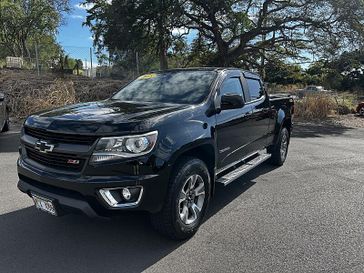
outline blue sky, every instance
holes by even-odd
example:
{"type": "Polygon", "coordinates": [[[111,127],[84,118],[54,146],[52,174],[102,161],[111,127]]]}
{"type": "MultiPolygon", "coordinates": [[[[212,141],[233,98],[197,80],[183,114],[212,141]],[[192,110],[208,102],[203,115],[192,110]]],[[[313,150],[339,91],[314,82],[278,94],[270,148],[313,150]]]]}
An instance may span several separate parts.
{"type": "MultiPolygon", "coordinates": [[[[82,26],[82,24],[85,20],[87,14],[84,7],[80,5],[81,1],[77,0],[72,0],[70,1],[72,9],[71,13],[65,15],[65,23],[59,28],[59,32],[57,36],[57,41],[61,44],[64,49],[71,57],[78,58],[85,60],[86,58],[89,63],[90,57],[89,48],[92,47],[93,42],[92,38],[92,34],[87,26],[82,26]]],[[[95,56],[92,57],[95,64],[97,62],[95,56]]]]}

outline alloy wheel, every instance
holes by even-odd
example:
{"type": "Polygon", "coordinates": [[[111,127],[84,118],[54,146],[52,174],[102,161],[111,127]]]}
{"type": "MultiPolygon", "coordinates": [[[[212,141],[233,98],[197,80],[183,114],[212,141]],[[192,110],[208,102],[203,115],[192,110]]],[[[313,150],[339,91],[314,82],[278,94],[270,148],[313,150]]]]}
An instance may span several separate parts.
{"type": "Polygon", "coordinates": [[[288,145],[289,139],[287,131],[284,131],[283,135],[282,136],[281,145],[280,149],[281,159],[284,160],[286,158],[288,149],[288,145]]]}
{"type": "Polygon", "coordinates": [[[184,224],[189,225],[194,224],[198,219],[202,210],[205,200],[205,186],[202,176],[195,174],[187,178],[181,190],[179,198],[179,214],[180,218],[184,224]]]}

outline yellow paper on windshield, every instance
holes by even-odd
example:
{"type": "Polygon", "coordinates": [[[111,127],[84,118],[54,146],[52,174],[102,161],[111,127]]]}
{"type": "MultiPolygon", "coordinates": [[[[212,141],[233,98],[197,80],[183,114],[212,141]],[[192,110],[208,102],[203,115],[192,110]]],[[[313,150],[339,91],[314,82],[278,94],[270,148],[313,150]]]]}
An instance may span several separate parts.
{"type": "Polygon", "coordinates": [[[157,74],[155,73],[149,73],[151,74],[146,74],[139,77],[138,79],[140,80],[144,80],[151,79],[157,77],[157,74]]]}

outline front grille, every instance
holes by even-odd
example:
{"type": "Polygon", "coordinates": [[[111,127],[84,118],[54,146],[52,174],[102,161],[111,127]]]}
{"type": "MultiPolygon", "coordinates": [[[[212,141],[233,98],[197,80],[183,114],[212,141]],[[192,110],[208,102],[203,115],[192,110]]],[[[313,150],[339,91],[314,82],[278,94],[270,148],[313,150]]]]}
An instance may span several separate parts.
{"type": "Polygon", "coordinates": [[[44,130],[27,127],[24,128],[25,134],[26,134],[35,138],[43,140],[48,140],[59,143],[67,143],[76,144],[91,145],[97,140],[96,136],[79,135],[67,134],[62,134],[51,132],[44,130]]]}
{"type": "Polygon", "coordinates": [[[85,163],[85,159],[83,159],[73,155],[64,154],[60,153],[51,153],[47,154],[39,152],[31,148],[27,147],[26,150],[28,158],[29,158],[43,165],[57,169],[75,171],[81,171],[85,163]],[[79,161],[79,164],[71,164],[67,162],[70,160],[74,160],[79,161]]]}

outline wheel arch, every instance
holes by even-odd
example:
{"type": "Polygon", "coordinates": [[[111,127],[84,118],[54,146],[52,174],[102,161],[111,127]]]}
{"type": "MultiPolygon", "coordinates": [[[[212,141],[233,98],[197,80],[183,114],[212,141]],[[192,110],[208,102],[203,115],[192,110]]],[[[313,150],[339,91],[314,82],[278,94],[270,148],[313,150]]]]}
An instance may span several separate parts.
{"type": "Polygon", "coordinates": [[[278,139],[280,133],[283,128],[287,128],[290,134],[291,134],[293,128],[292,117],[292,116],[287,114],[287,111],[289,111],[285,106],[284,108],[279,110],[277,115],[277,119],[276,123],[274,140],[273,142],[274,144],[277,143],[278,139]]]}
{"type": "Polygon", "coordinates": [[[171,168],[172,174],[182,158],[189,157],[198,158],[206,164],[210,175],[211,189],[212,196],[215,189],[215,177],[216,155],[216,150],[214,144],[210,142],[203,142],[199,143],[195,143],[195,145],[190,146],[179,151],[176,154],[173,158],[171,165],[173,166],[171,168]]]}

